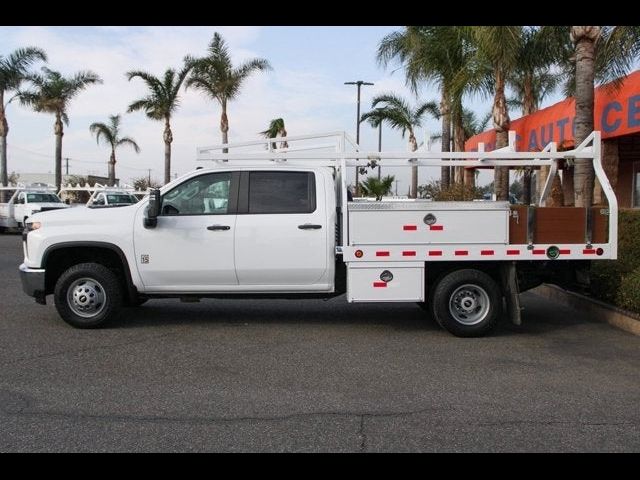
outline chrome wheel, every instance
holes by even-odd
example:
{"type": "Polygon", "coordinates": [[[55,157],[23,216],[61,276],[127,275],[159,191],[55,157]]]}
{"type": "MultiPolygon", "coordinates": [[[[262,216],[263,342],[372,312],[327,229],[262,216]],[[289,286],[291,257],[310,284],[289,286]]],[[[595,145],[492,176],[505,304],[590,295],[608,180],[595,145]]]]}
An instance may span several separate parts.
{"type": "Polygon", "coordinates": [[[101,284],[94,279],[90,278],[81,278],[72,282],[67,291],[67,302],[71,310],[77,315],[84,318],[91,318],[100,314],[105,307],[106,303],[106,296],[105,291],[101,284]]]}
{"type": "Polygon", "coordinates": [[[449,302],[449,310],[452,317],[458,322],[468,326],[477,324],[483,321],[489,312],[490,306],[490,301],[488,293],[481,286],[470,284],[466,284],[459,287],[451,294],[449,302]]]}

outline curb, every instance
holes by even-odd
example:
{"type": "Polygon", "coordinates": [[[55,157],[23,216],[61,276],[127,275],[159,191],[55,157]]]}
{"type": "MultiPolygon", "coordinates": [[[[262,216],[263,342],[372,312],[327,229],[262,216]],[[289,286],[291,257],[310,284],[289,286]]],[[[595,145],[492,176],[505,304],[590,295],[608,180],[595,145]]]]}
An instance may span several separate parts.
{"type": "Polygon", "coordinates": [[[615,327],[636,335],[640,336],[640,315],[634,313],[605,303],[595,299],[573,292],[565,290],[555,285],[544,284],[534,289],[530,290],[530,292],[548,299],[557,301],[578,311],[587,315],[594,320],[605,322],[615,327]]]}

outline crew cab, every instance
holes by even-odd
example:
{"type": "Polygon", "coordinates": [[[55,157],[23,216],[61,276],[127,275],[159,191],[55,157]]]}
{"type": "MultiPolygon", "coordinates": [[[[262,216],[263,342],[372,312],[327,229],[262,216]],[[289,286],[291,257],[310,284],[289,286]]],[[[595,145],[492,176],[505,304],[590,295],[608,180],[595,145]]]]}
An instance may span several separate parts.
{"type": "MultiPolygon", "coordinates": [[[[577,281],[594,259],[612,259],[617,257],[617,203],[600,164],[599,151],[582,144],[574,151],[514,152],[515,136],[510,146],[500,151],[464,153],[473,159],[459,160],[460,152],[436,154],[457,160],[443,160],[428,152],[398,153],[360,152],[344,152],[349,136],[338,135],[337,150],[326,154],[294,149],[256,153],[210,153],[217,148],[234,148],[233,144],[199,149],[200,159],[215,163],[209,168],[199,168],[153,191],[137,204],[114,209],[73,209],[32,216],[27,222],[24,237],[24,261],[20,268],[24,291],[43,304],[51,293],[59,315],[73,327],[96,328],[114,317],[122,306],[135,306],[154,298],[178,298],[186,302],[201,298],[240,297],[328,298],[346,293],[348,302],[415,302],[425,308],[447,331],[459,336],[479,336],[488,333],[495,325],[506,299],[506,316],[517,325],[521,321],[518,293],[546,281],[577,281]],[[565,154],[594,159],[595,170],[609,203],[608,208],[548,209],[543,204],[551,186],[548,181],[540,206],[511,205],[507,202],[439,202],[413,199],[386,201],[351,199],[347,189],[347,168],[374,159],[381,164],[408,166],[548,165],[554,170],[565,154]],[[563,222],[567,228],[552,227],[563,222]]],[[[288,142],[315,137],[287,137],[288,142]]],[[[599,142],[599,132],[592,133],[591,140],[599,142]]],[[[262,146],[263,141],[238,144],[262,146]]]]}

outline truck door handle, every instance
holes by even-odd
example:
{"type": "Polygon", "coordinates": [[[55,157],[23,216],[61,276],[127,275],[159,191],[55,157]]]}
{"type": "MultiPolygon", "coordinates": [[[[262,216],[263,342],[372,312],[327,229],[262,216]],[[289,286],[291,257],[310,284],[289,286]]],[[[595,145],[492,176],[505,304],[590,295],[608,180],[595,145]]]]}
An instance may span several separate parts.
{"type": "Polygon", "coordinates": [[[226,230],[230,230],[230,226],[224,225],[213,225],[209,226],[206,226],[207,230],[215,231],[226,230]]]}
{"type": "Polygon", "coordinates": [[[299,225],[298,227],[299,229],[308,230],[322,229],[322,225],[312,224],[306,223],[308,224],[299,225]]]}

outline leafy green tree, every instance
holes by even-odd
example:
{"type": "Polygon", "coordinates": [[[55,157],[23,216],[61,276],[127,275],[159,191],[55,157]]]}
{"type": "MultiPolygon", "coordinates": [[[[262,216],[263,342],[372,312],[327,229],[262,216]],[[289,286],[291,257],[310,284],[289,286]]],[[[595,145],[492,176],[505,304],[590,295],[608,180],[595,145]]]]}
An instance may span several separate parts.
{"type": "Polygon", "coordinates": [[[34,111],[53,114],[55,116],[54,133],[56,138],[55,153],[55,178],[56,188],[60,190],[62,175],[62,151],[63,123],[69,125],[69,119],[67,113],[71,100],[90,85],[103,82],[98,75],[90,71],[81,71],[70,77],[65,77],[59,72],[42,67],[43,74],[37,74],[29,75],[29,79],[34,88],[18,93],[21,104],[32,107],[34,111]]]}
{"type": "MultiPolygon", "coordinates": [[[[228,144],[229,121],[227,111],[228,102],[237,98],[246,79],[252,74],[259,71],[272,70],[267,59],[257,58],[247,61],[236,67],[233,66],[228,48],[222,36],[216,32],[208,48],[208,55],[202,58],[194,59],[188,57],[186,60],[188,65],[192,66],[191,72],[185,83],[186,88],[192,87],[219,103],[222,109],[221,113],[220,128],[222,135],[222,144],[228,144]]],[[[228,149],[224,148],[222,152],[227,153],[228,149]]]]}
{"type": "Polygon", "coordinates": [[[89,128],[91,133],[95,135],[98,145],[102,141],[111,147],[111,153],[108,165],[108,182],[109,186],[114,186],[115,180],[116,149],[121,146],[131,146],[137,154],[141,151],[138,145],[131,137],[122,136],[120,128],[120,123],[121,119],[120,115],[110,115],[108,124],[102,123],[92,123],[89,128]]]}
{"type": "Polygon", "coordinates": [[[144,81],[149,91],[147,96],[130,104],[127,111],[144,111],[147,117],[153,120],[164,120],[164,126],[163,139],[165,144],[164,183],[169,183],[171,174],[171,145],[173,141],[173,136],[170,123],[173,114],[179,106],[179,90],[191,69],[191,65],[187,65],[177,72],[173,69],[167,69],[161,79],[147,72],[141,71],[131,71],[126,74],[129,81],[137,77],[144,81]]]}
{"type": "Polygon", "coordinates": [[[388,175],[379,179],[376,177],[367,177],[364,181],[360,183],[360,190],[364,196],[374,196],[378,202],[382,200],[383,196],[390,194],[395,180],[395,176],[388,175]]]}

